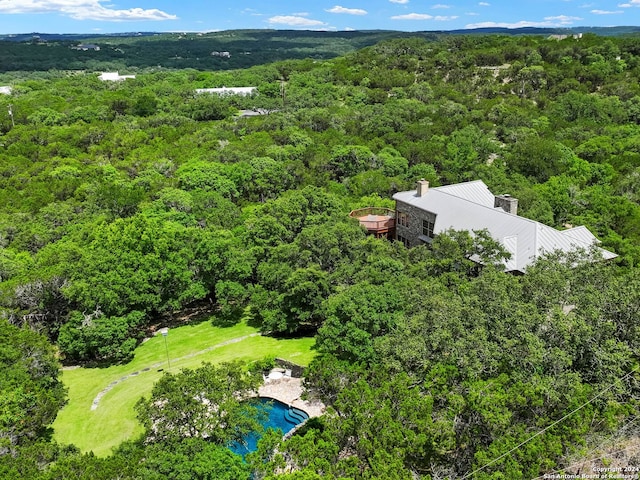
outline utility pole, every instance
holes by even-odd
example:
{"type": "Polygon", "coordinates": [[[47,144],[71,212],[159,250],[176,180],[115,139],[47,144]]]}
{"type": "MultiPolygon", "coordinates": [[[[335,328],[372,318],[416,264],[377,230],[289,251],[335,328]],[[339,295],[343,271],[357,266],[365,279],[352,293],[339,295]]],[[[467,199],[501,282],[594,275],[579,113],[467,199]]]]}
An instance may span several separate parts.
{"type": "Polygon", "coordinates": [[[171,368],[167,342],[168,331],[167,327],[160,329],[160,332],[164,338],[166,354],[167,356],[168,367],[169,369],[171,368]]]}

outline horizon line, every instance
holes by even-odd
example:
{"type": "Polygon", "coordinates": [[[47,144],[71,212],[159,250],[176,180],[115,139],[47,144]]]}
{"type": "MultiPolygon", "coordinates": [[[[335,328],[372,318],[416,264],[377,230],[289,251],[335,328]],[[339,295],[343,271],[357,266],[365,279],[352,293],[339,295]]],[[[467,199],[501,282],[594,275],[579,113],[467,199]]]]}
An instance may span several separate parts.
{"type": "Polygon", "coordinates": [[[7,37],[13,37],[27,35],[92,35],[99,36],[122,35],[163,34],[205,34],[232,31],[241,31],[245,30],[256,31],[280,31],[342,33],[375,32],[426,33],[452,32],[482,30],[522,30],[526,29],[539,30],[566,30],[589,29],[604,29],[631,28],[640,29],[640,26],[636,25],[592,26],[587,25],[577,26],[550,26],[546,27],[526,26],[510,27],[492,26],[484,27],[464,28],[429,30],[407,30],[385,29],[347,29],[341,30],[319,29],[277,28],[247,28],[196,30],[139,30],[112,32],[100,33],[102,32],[42,32],[0,33],[0,36],[7,37]]]}

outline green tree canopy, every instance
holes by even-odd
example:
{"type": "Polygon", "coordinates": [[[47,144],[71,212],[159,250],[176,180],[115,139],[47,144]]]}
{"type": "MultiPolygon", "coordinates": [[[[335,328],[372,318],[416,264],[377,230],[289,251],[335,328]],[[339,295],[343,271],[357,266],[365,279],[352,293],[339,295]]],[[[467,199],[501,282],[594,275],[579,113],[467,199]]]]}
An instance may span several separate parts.
{"type": "Polygon", "coordinates": [[[54,420],[58,411],[65,403],[66,391],[59,377],[59,366],[53,348],[44,337],[27,328],[18,328],[1,319],[0,324],[4,333],[0,341],[0,363],[3,373],[0,379],[0,454],[6,454],[15,447],[29,442],[44,434],[46,429],[54,420]]]}
{"type": "Polygon", "coordinates": [[[195,370],[185,369],[177,374],[166,373],[154,386],[150,398],[140,400],[136,405],[139,419],[146,429],[147,440],[153,442],[178,441],[184,438],[203,438],[217,445],[225,446],[234,441],[241,441],[246,434],[260,429],[259,411],[250,400],[256,395],[258,386],[262,380],[261,376],[251,374],[245,371],[239,363],[225,363],[218,365],[206,364],[195,370]]]}

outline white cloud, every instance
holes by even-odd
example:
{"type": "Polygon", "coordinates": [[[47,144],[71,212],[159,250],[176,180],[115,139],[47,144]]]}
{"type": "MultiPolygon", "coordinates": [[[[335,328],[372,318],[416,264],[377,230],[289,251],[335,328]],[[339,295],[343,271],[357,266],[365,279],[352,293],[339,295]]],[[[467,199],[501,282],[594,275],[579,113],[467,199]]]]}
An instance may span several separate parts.
{"type": "Polygon", "coordinates": [[[503,22],[481,22],[472,24],[468,24],[464,27],[468,29],[485,28],[506,28],[510,29],[528,27],[552,27],[564,25],[551,20],[539,21],[523,21],[511,23],[503,22]]]}
{"type": "Polygon", "coordinates": [[[0,0],[0,14],[26,14],[59,13],[77,20],[126,21],[157,20],[176,20],[178,16],[156,9],[144,9],[140,8],[118,9],[102,6],[103,0],[0,0]]]}
{"type": "Polygon", "coordinates": [[[579,21],[584,19],[580,17],[561,15],[558,16],[554,16],[546,17],[544,19],[545,21],[556,22],[560,24],[561,25],[569,25],[576,21],[579,21]]]}
{"type": "Polygon", "coordinates": [[[324,22],[303,17],[292,15],[287,16],[276,16],[272,17],[267,20],[269,24],[287,25],[290,26],[301,27],[322,26],[326,25],[324,22]]]}
{"type": "Polygon", "coordinates": [[[340,6],[334,6],[333,8],[325,10],[326,11],[330,13],[344,14],[357,15],[366,15],[368,11],[361,9],[347,8],[340,6]]]}
{"type": "Polygon", "coordinates": [[[490,6],[490,4],[486,2],[479,2],[478,5],[481,6],[490,6]]]}
{"type": "Polygon", "coordinates": [[[450,5],[440,4],[436,4],[431,7],[433,9],[447,9],[452,7],[450,5]]]}
{"type": "Polygon", "coordinates": [[[405,4],[409,3],[409,0],[388,0],[392,3],[401,4],[405,4]]]}
{"type": "Polygon", "coordinates": [[[436,16],[435,15],[434,20],[439,21],[449,21],[454,20],[458,18],[458,16],[436,16]]]}
{"type": "Polygon", "coordinates": [[[621,4],[618,4],[618,7],[623,8],[636,7],[640,7],[640,0],[631,0],[630,2],[621,4]]]}
{"type": "Polygon", "coordinates": [[[248,14],[252,16],[262,16],[265,14],[260,13],[256,10],[251,8],[246,8],[240,11],[241,14],[248,14]]]}
{"type": "Polygon", "coordinates": [[[621,11],[615,11],[599,10],[595,9],[597,10],[591,10],[590,13],[598,15],[602,15],[621,14],[625,12],[621,11]]]}
{"type": "Polygon", "coordinates": [[[411,13],[409,14],[400,15],[389,17],[393,20],[429,20],[433,18],[433,16],[427,14],[411,13]]]}
{"type": "Polygon", "coordinates": [[[528,27],[557,27],[566,26],[572,24],[573,22],[582,20],[584,18],[564,15],[557,16],[552,16],[546,17],[541,21],[528,21],[524,20],[517,22],[510,23],[504,22],[484,22],[469,24],[464,27],[468,29],[485,28],[508,28],[510,29],[528,27]]]}

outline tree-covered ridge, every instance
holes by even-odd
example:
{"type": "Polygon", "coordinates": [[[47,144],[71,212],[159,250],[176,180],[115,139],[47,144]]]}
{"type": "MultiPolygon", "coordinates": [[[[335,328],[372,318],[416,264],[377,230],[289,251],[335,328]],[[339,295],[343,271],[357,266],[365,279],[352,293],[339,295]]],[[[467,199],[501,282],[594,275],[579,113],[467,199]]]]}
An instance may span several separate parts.
{"type": "MultiPolygon", "coordinates": [[[[485,464],[607,389],[604,395],[476,478],[532,478],[563,464],[563,458],[595,435],[607,436],[636,413],[637,362],[639,226],[639,45],[636,38],[605,39],[587,35],[558,41],[535,37],[449,37],[429,42],[416,38],[390,40],[331,61],[291,60],[230,72],[179,71],[143,74],[120,83],[101,82],[93,75],[52,74],[16,82],[11,97],[0,96],[0,112],[12,105],[13,118],[0,118],[0,304],[5,318],[41,329],[60,348],[64,361],[102,363],[127,360],[150,324],[199,301],[209,305],[223,324],[245,316],[271,334],[316,334],[320,356],[311,369],[308,388],[332,408],[324,420],[279,448],[280,457],[256,457],[254,467],[273,477],[287,464],[301,470],[290,478],[459,478],[485,464]],[[584,263],[574,257],[542,260],[523,277],[508,276],[490,267],[480,271],[471,259],[493,243],[483,233],[453,232],[437,237],[430,248],[405,249],[400,243],[368,237],[348,211],[365,206],[390,206],[393,192],[410,189],[420,177],[435,185],[481,179],[493,190],[518,197],[520,214],[558,228],[584,224],[621,257],[616,264],[584,263]],[[249,97],[195,95],[196,87],[256,85],[260,94],[249,97]],[[243,119],[236,111],[259,107],[267,114],[243,119]]],[[[106,463],[125,461],[117,454],[106,463]]],[[[129,456],[137,463],[145,453],[129,456]]]]}
{"type": "Polygon", "coordinates": [[[156,33],[151,32],[114,35],[62,35],[32,34],[0,37],[0,72],[18,72],[60,70],[123,70],[170,69],[227,70],[245,68],[283,60],[312,58],[322,60],[333,58],[391,38],[418,36],[427,39],[435,39],[438,35],[432,32],[413,33],[390,31],[344,31],[338,32],[318,31],[280,30],[236,30],[208,32],[156,33]],[[76,48],[81,45],[92,45],[89,49],[76,48]]]}
{"type": "Polygon", "coordinates": [[[0,72],[45,72],[50,70],[103,71],[123,70],[138,71],[165,69],[230,70],[255,66],[283,60],[312,58],[318,60],[328,60],[390,39],[407,38],[421,38],[431,41],[453,36],[503,35],[568,36],[589,33],[607,37],[638,35],[640,28],[629,26],[612,27],[536,28],[529,27],[513,29],[501,28],[486,28],[451,31],[433,31],[411,32],[377,30],[369,31],[321,31],[287,30],[233,30],[210,32],[178,32],[174,33],[138,32],[115,34],[58,34],[36,33],[16,35],[0,35],[0,72]]]}

